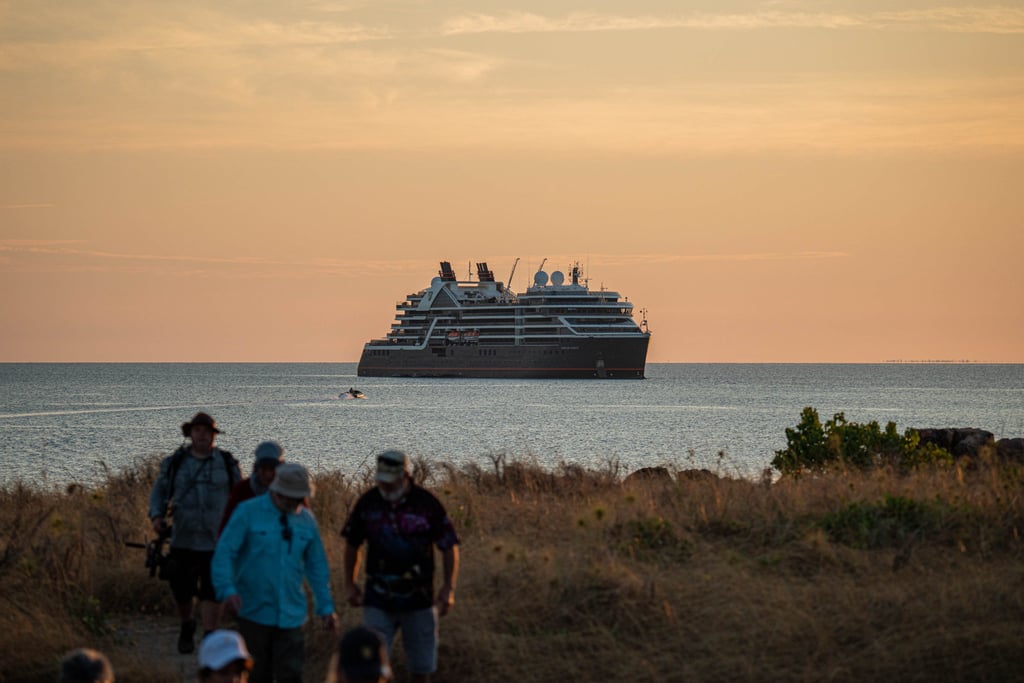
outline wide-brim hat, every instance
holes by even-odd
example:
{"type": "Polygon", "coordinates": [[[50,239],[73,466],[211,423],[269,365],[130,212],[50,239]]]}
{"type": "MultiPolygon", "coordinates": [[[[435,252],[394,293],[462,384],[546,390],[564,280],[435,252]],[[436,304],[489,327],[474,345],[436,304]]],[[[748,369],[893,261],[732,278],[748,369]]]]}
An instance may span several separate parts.
{"type": "Polygon", "coordinates": [[[297,463],[283,463],[276,468],[274,479],[269,486],[269,490],[285,497],[296,499],[311,497],[315,494],[315,488],[306,469],[297,463]]]}
{"type": "Polygon", "coordinates": [[[201,640],[198,656],[199,667],[216,671],[236,661],[240,660],[246,663],[247,668],[252,668],[253,660],[241,635],[235,631],[223,629],[212,631],[201,640]]]}
{"type": "Polygon", "coordinates": [[[393,483],[401,480],[409,471],[409,458],[404,452],[396,450],[389,450],[383,452],[377,456],[377,464],[376,481],[386,483],[393,483]]]}
{"type": "Polygon", "coordinates": [[[208,427],[215,434],[223,433],[218,428],[214,419],[208,414],[204,412],[198,412],[190,421],[182,424],[182,431],[185,436],[190,436],[192,427],[199,425],[208,427]]]}

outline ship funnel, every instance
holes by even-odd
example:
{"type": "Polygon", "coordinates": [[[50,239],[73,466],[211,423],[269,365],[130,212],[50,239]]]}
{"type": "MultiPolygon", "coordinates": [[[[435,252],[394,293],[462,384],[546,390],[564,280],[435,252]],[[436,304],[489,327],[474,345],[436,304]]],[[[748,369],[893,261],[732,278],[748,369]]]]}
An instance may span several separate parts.
{"type": "Polygon", "coordinates": [[[486,262],[480,262],[476,263],[478,279],[481,282],[494,282],[494,277],[493,272],[489,270],[486,262]]]}

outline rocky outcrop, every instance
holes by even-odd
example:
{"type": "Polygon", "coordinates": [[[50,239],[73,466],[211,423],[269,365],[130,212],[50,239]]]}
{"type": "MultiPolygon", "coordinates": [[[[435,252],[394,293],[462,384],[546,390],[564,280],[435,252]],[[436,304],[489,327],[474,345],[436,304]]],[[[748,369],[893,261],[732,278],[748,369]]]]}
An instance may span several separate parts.
{"type": "Polygon", "coordinates": [[[646,467],[638,469],[627,476],[624,480],[625,484],[641,482],[659,482],[672,483],[672,478],[670,472],[666,467],[659,466],[657,467],[646,467]]]}
{"type": "Polygon", "coordinates": [[[1005,438],[997,441],[995,445],[997,456],[1002,460],[1024,464],[1024,438],[1005,438]]]}
{"type": "Polygon", "coordinates": [[[948,428],[944,429],[926,428],[914,429],[919,434],[921,445],[932,444],[942,448],[950,453],[955,457],[978,457],[986,450],[994,450],[995,444],[994,435],[990,432],[975,428],[948,428]]]}
{"type": "Polygon", "coordinates": [[[719,479],[720,477],[710,470],[704,468],[700,469],[691,469],[683,470],[678,473],[678,481],[711,481],[719,479]]]}

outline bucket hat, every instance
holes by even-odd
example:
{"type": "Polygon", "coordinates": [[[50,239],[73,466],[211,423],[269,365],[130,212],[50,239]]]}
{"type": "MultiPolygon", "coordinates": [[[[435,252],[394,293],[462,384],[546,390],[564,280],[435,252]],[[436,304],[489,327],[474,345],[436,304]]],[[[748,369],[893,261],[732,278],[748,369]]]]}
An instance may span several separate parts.
{"type": "Polygon", "coordinates": [[[296,463],[283,463],[277,467],[274,480],[269,486],[269,490],[289,498],[305,498],[314,496],[315,488],[309,477],[307,470],[302,466],[296,463]]]}

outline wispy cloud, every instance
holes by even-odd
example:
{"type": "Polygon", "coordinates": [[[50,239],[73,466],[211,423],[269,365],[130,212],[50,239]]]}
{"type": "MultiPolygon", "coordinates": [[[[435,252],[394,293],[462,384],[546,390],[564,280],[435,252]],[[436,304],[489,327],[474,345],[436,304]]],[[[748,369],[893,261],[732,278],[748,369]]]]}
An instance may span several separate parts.
{"type": "Polygon", "coordinates": [[[625,255],[619,254],[588,254],[587,259],[592,265],[611,266],[624,266],[687,263],[730,262],[800,261],[848,258],[852,256],[849,252],[829,250],[808,250],[793,252],[750,252],[691,254],[676,254],[666,253],[625,255]]]}
{"type": "Polygon", "coordinates": [[[822,29],[852,29],[886,31],[929,31],[971,33],[1024,33],[1024,9],[1001,6],[993,7],[938,8],[917,10],[857,13],[833,13],[789,11],[764,11],[748,13],[698,13],[672,16],[646,15],[631,16],[588,13],[573,13],[558,17],[525,12],[511,12],[498,15],[471,13],[454,17],[443,23],[442,34],[577,32],[682,29],[713,31],[791,28],[822,29]]]}
{"type": "Polygon", "coordinates": [[[82,240],[0,239],[0,263],[13,269],[76,272],[150,272],[163,266],[170,266],[168,272],[186,275],[219,273],[232,278],[292,277],[299,278],[327,275],[347,277],[382,276],[422,271],[423,260],[365,260],[316,257],[307,259],[283,259],[259,256],[207,256],[136,253],[84,248],[82,240]],[[29,262],[30,257],[38,259],[29,262]]]}
{"type": "Polygon", "coordinates": [[[47,203],[14,203],[10,204],[0,204],[0,209],[29,209],[48,208],[52,208],[54,205],[47,203]]]}

